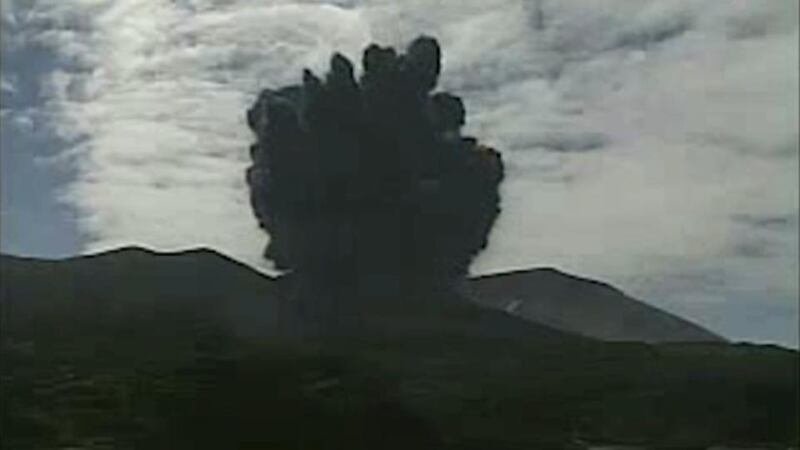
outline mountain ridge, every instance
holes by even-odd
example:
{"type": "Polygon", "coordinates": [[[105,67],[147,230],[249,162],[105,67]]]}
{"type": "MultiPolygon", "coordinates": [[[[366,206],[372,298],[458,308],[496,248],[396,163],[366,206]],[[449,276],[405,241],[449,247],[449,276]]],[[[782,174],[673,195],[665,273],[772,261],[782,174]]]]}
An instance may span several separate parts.
{"type": "Polygon", "coordinates": [[[0,257],[0,357],[0,387],[7,401],[0,410],[4,446],[19,448],[252,448],[255,441],[265,448],[346,449],[392,449],[423,448],[449,450],[516,448],[588,449],[570,444],[578,435],[584,442],[658,444],[660,448],[709,448],[712,444],[765,442],[789,444],[797,443],[797,352],[773,346],[716,342],[673,343],[609,342],[579,336],[465,300],[459,295],[406,297],[400,292],[395,302],[370,304],[351,333],[305,333],[307,315],[292,323],[281,323],[283,307],[297,306],[279,299],[291,277],[275,280],[210,252],[174,252],[172,256],[137,250],[119,251],[63,262],[0,257]],[[299,335],[280,335],[283,328],[298,328],[299,335]],[[86,442],[111,443],[99,447],[86,442]]]}
{"type": "Polygon", "coordinates": [[[469,289],[472,296],[478,303],[497,308],[513,309],[515,314],[535,322],[545,323],[554,327],[604,340],[658,342],[681,341],[704,341],[725,342],[724,338],[689,319],[685,318],[628,295],[623,291],[607,283],[566,273],[554,268],[536,268],[476,277],[470,280],[469,289]]]}
{"type": "MultiPolygon", "coordinates": [[[[181,310],[190,313],[204,314],[232,331],[249,336],[263,336],[302,333],[321,333],[331,319],[340,320],[330,314],[339,305],[333,305],[324,297],[304,304],[294,297],[292,276],[273,277],[256,271],[244,264],[209,249],[162,253],[134,247],[129,247],[85,256],[56,260],[43,260],[2,256],[3,278],[11,281],[3,285],[3,303],[42,313],[49,310],[48,299],[59,298],[77,302],[76,307],[84,309],[97,309],[97,314],[117,317],[109,303],[118,303],[117,310],[132,308],[181,310]],[[23,299],[30,299],[31,305],[25,305],[23,299]],[[40,283],[49,276],[51,283],[40,283]]],[[[375,302],[347,304],[336,314],[343,317],[345,328],[339,331],[347,334],[374,333],[390,330],[400,333],[428,334],[446,332],[506,336],[529,335],[544,339],[585,339],[542,324],[531,323],[521,318],[446,295],[440,298],[414,299],[411,310],[402,302],[375,302]]],[[[386,297],[391,298],[395,293],[389,292],[386,297]]]]}
{"type": "MultiPolygon", "coordinates": [[[[633,341],[656,342],[687,341],[722,342],[727,340],[694,322],[632,297],[609,283],[568,273],[553,267],[536,267],[474,276],[465,281],[461,290],[465,297],[480,305],[505,312],[533,323],[592,338],[613,341],[633,341]],[[511,308],[515,301],[519,303],[511,308]]],[[[1,254],[3,260],[11,262],[60,263],[72,263],[83,264],[89,261],[106,261],[112,264],[135,261],[156,261],[164,263],[178,259],[208,265],[212,261],[246,270],[251,278],[255,275],[272,284],[271,295],[287,277],[275,276],[257,270],[246,264],[207,247],[169,251],[161,251],[138,246],[124,246],[89,254],[51,260],[31,257],[1,254]]],[[[223,265],[208,270],[209,272],[220,271],[223,265]]],[[[210,275],[197,273],[203,278],[210,275]]]]}

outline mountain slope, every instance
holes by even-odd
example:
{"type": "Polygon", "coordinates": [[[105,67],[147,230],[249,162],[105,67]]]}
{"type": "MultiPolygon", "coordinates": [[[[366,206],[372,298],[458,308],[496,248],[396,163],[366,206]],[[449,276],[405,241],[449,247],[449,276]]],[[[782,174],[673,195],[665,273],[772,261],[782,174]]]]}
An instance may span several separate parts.
{"type": "MultiPolygon", "coordinates": [[[[80,313],[81,321],[92,320],[99,322],[146,311],[150,314],[182,314],[216,324],[238,335],[249,336],[326,333],[322,309],[327,306],[324,297],[304,311],[291,298],[295,283],[291,277],[272,278],[210,250],[197,250],[172,253],[158,253],[138,248],[124,248],[108,252],[58,261],[37,260],[3,255],[0,264],[3,279],[2,300],[5,312],[24,315],[44,314],[68,317],[80,313]]],[[[374,302],[340,305],[337,333],[361,334],[388,333],[423,335],[433,333],[477,334],[486,337],[533,337],[544,340],[581,339],[540,324],[534,324],[500,311],[479,306],[450,295],[395,298],[388,291],[384,297],[374,302]]]]}
{"type": "MultiPolygon", "coordinates": [[[[138,248],[125,248],[109,252],[59,261],[38,260],[3,255],[1,265],[7,281],[2,289],[7,302],[20,298],[35,298],[37,302],[60,297],[81,298],[88,302],[101,302],[100,297],[114,297],[116,303],[142,302],[167,303],[174,307],[191,303],[196,310],[213,310],[240,333],[269,334],[278,328],[282,294],[289,280],[279,280],[257,273],[246,266],[210,250],[198,250],[173,253],[158,253],[138,248]]],[[[685,341],[722,342],[723,338],[691,322],[632,298],[606,284],[565,274],[553,269],[535,269],[476,277],[467,282],[467,296],[482,305],[506,312],[546,327],[526,327],[517,321],[507,322],[507,315],[481,310],[482,332],[524,329],[544,331],[552,328],[593,338],[612,341],[675,342],[685,341]],[[490,325],[495,319],[504,323],[490,325]]],[[[455,301],[449,307],[470,312],[470,308],[455,301]]],[[[401,327],[399,311],[393,311],[392,322],[401,327]]],[[[416,307],[413,326],[423,323],[416,307]]],[[[445,326],[437,317],[438,323],[429,326],[445,326]]],[[[292,320],[292,327],[303,326],[292,320]]],[[[384,320],[383,326],[393,326],[384,320]]]]}
{"type": "MultiPolygon", "coordinates": [[[[38,314],[72,316],[79,315],[84,320],[104,321],[137,314],[201,313],[215,318],[240,333],[257,334],[277,325],[278,313],[277,290],[276,282],[235,261],[209,250],[200,250],[172,253],[158,253],[139,248],[125,248],[99,254],[52,261],[2,255],[0,267],[3,316],[28,317],[38,314]]],[[[11,321],[7,325],[13,330],[17,322],[11,321]]]]}
{"type": "MultiPolygon", "coordinates": [[[[350,334],[285,336],[274,332],[284,327],[286,280],[273,280],[208,250],[159,255],[136,248],[55,262],[6,257],[1,259],[0,352],[0,444],[3,448],[294,449],[443,449],[582,448],[580,442],[641,443],[650,448],[701,448],[730,443],[797,444],[798,353],[772,346],[730,345],[725,343],[677,344],[608,343],[577,337],[467,302],[435,295],[370,304],[350,334]]],[[[302,316],[288,327],[304,324],[302,316]]]]}
{"type": "Polygon", "coordinates": [[[510,312],[533,322],[543,324],[566,331],[608,341],[677,342],[723,342],[723,338],[689,321],[630,297],[612,286],[596,281],[577,277],[549,268],[543,268],[481,276],[470,280],[467,284],[469,296],[481,304],[510,312]]]}

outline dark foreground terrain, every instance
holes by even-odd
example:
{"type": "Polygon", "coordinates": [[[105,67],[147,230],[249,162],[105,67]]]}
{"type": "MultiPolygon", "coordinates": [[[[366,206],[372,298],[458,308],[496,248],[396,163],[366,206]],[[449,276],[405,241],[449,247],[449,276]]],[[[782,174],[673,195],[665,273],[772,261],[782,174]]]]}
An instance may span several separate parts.
{"type": "Polygon", "coordinates": [[[2,257],[2,343],[0,437],[2,448],[289,449],[534,449],[584,448],[587,442],[641,444],[649,448],[698,449],[719,445],[798,445],[798,352],[775,347],[720,342],[652,344],[598,341],[540,325],[443,294],[377,301],[355,314],[347,332],[297,339],[277,331],[304,325],[283,320],[282,284],[207,250],[160,256],[143,250],[127,250],[57,262],[2,257]]]}

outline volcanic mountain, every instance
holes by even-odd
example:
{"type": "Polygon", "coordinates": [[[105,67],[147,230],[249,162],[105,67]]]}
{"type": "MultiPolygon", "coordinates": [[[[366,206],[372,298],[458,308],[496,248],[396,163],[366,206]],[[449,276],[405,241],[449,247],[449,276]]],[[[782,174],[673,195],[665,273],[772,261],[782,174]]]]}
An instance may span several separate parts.
{"type": "Polygon", "coordinates": [[[484,305],[503,310],[531,321],[569,332],[608,341],[679,342],[720,342],[723,338],[692,322],[633,298],[614,287],[604,283],[567,274],[552,268],[535,269],[480,276],[472,279],[467,284],[469,297],[484,305]]]}
{"type": "Polygon", "coordinates": [[[489,309],[452,292],[384,293],[368,302],[334,306],[338,321],[333,328],[298,309],[292,294],[307,287],[290,277],[270,278],[208,249],[166,254],[133,248],[57,261],[3,256],[0,262],[0,395],[0,443],[3,448],[301,449],[436,449],[589,448],[587,443],[643,445],[647,448],[700,448],[732,444],[796,445],[798,441],[798,352],[773,346],[725,343],[687,323],[641,304],[604,285],[545,270],[478,278],[467,287],[490,303],[493,291],[498,297],[489,309]],[[650,340],[707,340],[688,343],[605,342],[587,336],[624,339],[636,333],[650,340]],[[532,305],[537,298],[555,308],[560,298],[566,311],[554,319],[532,305]],[[625,322],[638,313],[648,328],[626,327],[625,322]],[[601,305],[621,311],[619,324],[601,305]],[[602,326],[578,320],[594,313],[602,326]],[[515,314],[501,310],[518,301],[515,314]]]}
{"type": "MultiPolygon", "coordinates": [[[[210,311],[229,322],[239,332],[249,334],[268,334],[280,327],[280,308],[285,307],[288,279],[275,279],[210,250],[199,250],[161,254],[140,248],[125,248],[104,253],[58,261],[40,260],[3,255],[2,264],[4,302],[12,309],[14,300],[25,299],[26,308],[57,308],[57,299],[80,299],[85,305],[83,309],[98,314],[106,308],[117,310],[130,303],[150,303],[172,308],[182,305],[196,311],[210,311]]],[[[557,335],[556,330],[597,339],[613,341],[674,342],[720,342],[722,338],[698,325],[630,297],[612,286],[547,268],[480,276],[466,282],[466,297],[482,305],[505,313],[482,310],[481,316],[499,321],[491,325],[484,319],[481,333],[504,332],[536,329],[545,334],[557,335]],[[517,316],[541,327],[526,326],[513,316],[517,316]]],[[[450,307],[467,311],[476,310],[453,299],[450,307]]],[[[441,317],[434,322],[428,322],[428,326],[444,329],[448,326],[441,317]]],[[[386,309],[388,302],[377,302],[367,308],[386,309]]],[[[414,323],[419,324],[423,320],[416,310],[414,323]]],[[[429,299],[419,299],[419,307],[429,299]]],[[[399,309],[408,310],[407,303],[399,309]]]]}

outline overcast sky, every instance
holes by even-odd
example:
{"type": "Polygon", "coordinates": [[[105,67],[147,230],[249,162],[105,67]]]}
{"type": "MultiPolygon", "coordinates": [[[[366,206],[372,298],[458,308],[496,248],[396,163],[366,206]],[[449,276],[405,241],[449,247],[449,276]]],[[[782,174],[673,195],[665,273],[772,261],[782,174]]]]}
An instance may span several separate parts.
{"type": "Polygon", "coordinates": [[[2,0],[2,236],[3,252],[54,257],[136,243],[160,250],[208,246],[262,269],[269,265],[259,258],[265,241],[249,209],[243,175],[250,140],[243,113],[260,89],[296,82],[303,67],[321,69],[336,49],[356,59],[368,42],[403,45],[421,32],[438,37],[445,53],[441,85],[466,99],[469,132],[502,151],[508,166],[503,213],[491,237],[490,247],[472,268],[477,274],[545,265],[609,282],[630,294],[693,319],[731,338],[798,345],[798,5],[797,1],[626,0],[451,0],[294,2],[255,0],[2,0]]]}

